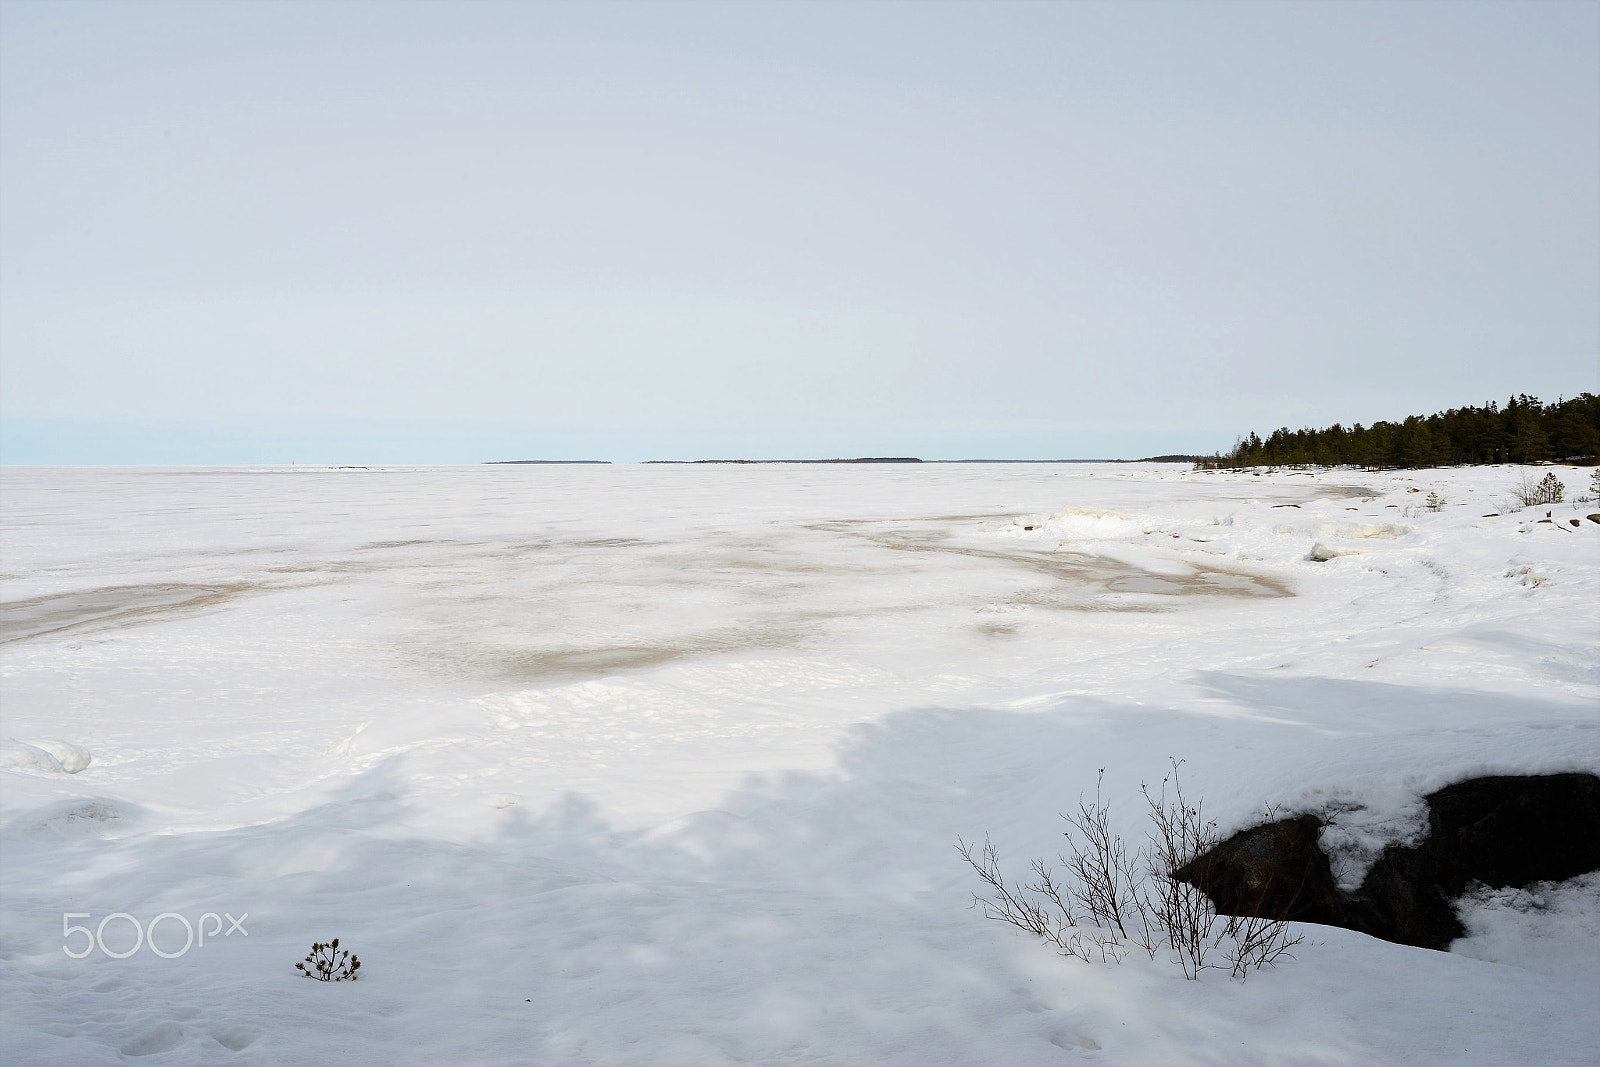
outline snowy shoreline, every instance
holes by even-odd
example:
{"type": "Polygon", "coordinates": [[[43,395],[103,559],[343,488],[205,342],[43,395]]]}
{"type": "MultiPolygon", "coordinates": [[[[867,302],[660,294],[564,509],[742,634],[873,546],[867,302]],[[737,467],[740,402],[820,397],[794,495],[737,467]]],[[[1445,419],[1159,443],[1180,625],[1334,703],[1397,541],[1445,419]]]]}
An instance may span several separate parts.
{"type": "MultiPolygon", "coordinates": [[[[1060,958],[968,910],[972,880],[950,846],[988,832],[1015,868],[1057,849],[1060,813],[1104,770],[1114,814],[1139,833],[1138,787],[1175,759],[1225,833],[1272,806],[1331,817],[1324,839],[1351,885],[1383,844],[1420,833],[1424,793],[1474,774],[1600,771],[1600,529],[1592,502],[1506,512],[1515,467],[1382,472],[1194,472],[1181,465],[495,466],[382,470],[9,468],[0,475],[0,691],[4,736],[39,751],[0,772],[1,1050],[32,1063],[314,1063],[335,1051],[352,1063],[1061,1063],[1587,1063],[1600,1036],[1600,880],[1484,897],[1469,906],[1473,936],[1438,954],[1315,926],[1295,959],[1242,985],[1136,960],[1108,968],[1060,958]],[[172,957],[63,953],[62,913],[195,916],[249,912],[248,935],[172,957]],[[332,986],[294,980],[307,945],[337,935],[362,955],[362,982],[332,986]],[[88,754],[73,774],[51,744],[88,754]]],[[[1588,469],[1551,466],[1572,497],[1587,491],[1588,469]]]]}

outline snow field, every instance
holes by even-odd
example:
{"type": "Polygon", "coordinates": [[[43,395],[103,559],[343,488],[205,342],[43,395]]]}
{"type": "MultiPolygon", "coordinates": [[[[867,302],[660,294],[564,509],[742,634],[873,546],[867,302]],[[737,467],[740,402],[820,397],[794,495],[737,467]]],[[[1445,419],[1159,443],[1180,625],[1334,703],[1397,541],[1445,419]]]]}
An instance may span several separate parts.
{"type": "MultiPolygon", "coordinates": [[[[1115,968],[1062,959],[967,908],[974,881],[953,853],[954,838],[991,836],[1014,871],[1059,847],[1059,817],[1100,770],[1123,832],[1141,833],[1138,789],[1175,759],[1226,833],[1272,805],[1333,816],[1325,841],[1353,883],[1383,843],[1420,832],[1423,793],[1470,774],[1600,769],[1600,526],[1582,519],[1596,505],[1504,512],[1514,467],[1408,472],[1209,473],[1136,465],[432,468],[397,470],[7,470],[2,477],[0,685],[7,766],[0,773],[0,1048],[29,1063],[361,1063],[1300,1064],[1589,1062],[1597,1040],[1600,885],[1591,880],[1475,898],[1463,910],[1473,935],[1444,955],[1312,926],[1296,960],[1241,985],[1135,957],[1115,968]],[[247,931],[174,957],[63,953],[62,913],[248,915],[247,931]],[[295,979],[292,963],[333,935],[363,957],[362,981],[328,986],[295,979]],[[1315,543],[1347,553],[1311,561],[1315,543]]],[[[1574,494],[1589,472],[1555,468],[1574,494]]]]}

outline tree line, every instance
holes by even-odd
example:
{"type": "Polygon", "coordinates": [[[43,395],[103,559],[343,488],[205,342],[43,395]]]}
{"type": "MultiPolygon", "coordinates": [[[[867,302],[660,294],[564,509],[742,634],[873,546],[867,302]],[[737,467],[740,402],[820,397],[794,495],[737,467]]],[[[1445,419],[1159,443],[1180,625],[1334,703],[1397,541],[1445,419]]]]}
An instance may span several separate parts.
{"type": "Polygon", "coordinates": [[[1600,454],[1600,396],[1586,392],[1548,405],[1527,394],[1514,396],[1501,406],[1492,401],[1482,406],[1454,408],[1426,416],[1410,416],[1399,422],[1379,421],[1369,426],[1336,424],[1323,429],[1277,429],[1264,439],[1254,432],[1238,440],[1230,452],[1196,459],[1197,468],[1237,468],[1259,466],[1351,465],[1372,468],[1413,468],[1464,464],[1529,463],[1590,458],[1600,454]]]}

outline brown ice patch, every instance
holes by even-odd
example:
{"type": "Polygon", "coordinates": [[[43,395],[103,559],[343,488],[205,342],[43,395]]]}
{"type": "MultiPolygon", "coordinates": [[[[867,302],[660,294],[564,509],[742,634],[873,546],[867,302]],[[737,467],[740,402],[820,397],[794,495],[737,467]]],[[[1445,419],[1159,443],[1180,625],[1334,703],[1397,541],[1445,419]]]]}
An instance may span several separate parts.
{"type": "Polygon", "coordinates": [[[1007,512],[1008,513],[984,513],[949,515],[930,516],[917,520],[927,522],[960,522],[1010,520],[1016,518],[1015,514],[1007,512]]]}
{"type": "MultiPolygon", "coordinates": [[[[907,634],[915,632],[917,613],[957,606],[1024,606],[1053,611],[1162,612],[1198,605],[1212,598],[1278,598],[1293,595],[1280,579],[1203,560],[1176,560],[1158,570],[1085,552],[1037,549],[965,536],[979,520],[1010,519],[1011,515],[972,516],[833,522],[802,526],[819,534],[857,538],[867,551],[844,553],[790,539],[706,539],[675,553],[649,542],[560,542],[549,547],[567,549],[534,566],[519,558],[490,585],[441,572],[417,588],[424,598],[418,627],[399,639],[399,651],[432,672],[512,683],[567,682],[654,670],[699,658],[758,650],[803,649],[852,620],[903,615],[907,634]],[[1001,582],[1005,591],[973,594],[924,583],[925,571],[949,568],[957,555],[1012,574],[1001,582]],[[609,608],[597,613],[590,606],[596,597],[609,608]],[[1017,569],[1039,576],[1017,582],[1017,569]]],[[[1004,641],[1025,630],[1021,619],[991,616],[974,620],[985,639],[1004,641]]]]}
{"type": "Polygon", "coordinates": [[[56,634],[104,630],[187,616],[218,607],[255,588],[244,584],[201,585],[164,583],[110,587],[37,597],[0,604],[0,645],[56,634]]]}
{"type": "Polygon", "coordinates": [[[445,667],[448,672],[493,677],[520,683],[550,680],[577,681],[628,672],[654,669],[685,659],[743,651],[794,647],[802,642],[801,634],[789,628],[757,625],[749,627],[614,644],[583,647],[529,648],[498,648],[484,645],[433,650],[423,657],[445,667]]]}
{"type": "Polygon", "coordinates": [[[896,551],[950,554],[995,561],[1044,574],[1061,584],[1013,596],[1012,603],[1069,610],[1114,610],[1137,611],[1162,610],[1166,605],[1158,598],[1217,597],[1276,598],[1293,596],[1292,590],[1280,579],[1243,570],[1177,560],[1179,572],[1161,573],[1108,557],[1073,551],[1043,552],[982,547],[953,540],[946,531],[913,534],[904,531],[882,532],[860,528],[876,524],[858,520],[821,524],[811,528],[846,533],[896,551]]]}
{"type": "Polygon", "coordinates": [[[1017,627],[1002,623],[982,623],[975,628],[978,632],[992,638],[1007,638],[1015,636],[1018,632],[1017,627]]]}
{"type": "Polygon", "coordinates": [[[686,652],[671,645],[636,644],[605,647],[516,652],[495,657],[500,673],[511,679],[523,680],[540,678],[601,676],[624,671],[641,670],[659,667],[682,657],[686,652]]]}

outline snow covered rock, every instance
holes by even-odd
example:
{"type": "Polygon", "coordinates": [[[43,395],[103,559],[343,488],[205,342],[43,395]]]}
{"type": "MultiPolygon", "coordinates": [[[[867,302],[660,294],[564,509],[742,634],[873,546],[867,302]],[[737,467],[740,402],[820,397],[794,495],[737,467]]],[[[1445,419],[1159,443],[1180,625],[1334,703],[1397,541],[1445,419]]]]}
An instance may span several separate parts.
{"type": "Polygon", "coordinates": [[[1275,821],[1237,833],[1175,872],[1174,876],[1203,890],[1220,913],[1314,922],[1345,927],[1398,943],[1442,950],[1467,932],[1451,903],[1474,884],[1498,889],[1565,880],[1600,869],[1600,777],[1582,772],[1546,775],[1483,777],[1457,782],[1428,795],[1429,833],[1417,846],[1388,845],[1356,894],[1339,892],[1318,838],[1323,823],[1314,815],[1275,821]]]}
{"type": "Polygon", "coordinates": [[[39,747],[8,738],[0,742],[0,766],[17,769],[60,773],[63,769],[59,760],[52,754],[39,747]]]}
{"type": "Polygon", "coordinates": [[[1600,868],[1600,777],[1591,774],[1571,773],[1536,776],[1492,776],[1457,783],[1429,795],[1430,835],[1426,844],[1441,885],[1453,894],[1461,892],[1472,881],[1498,888],[1561,880],[1600,868]]]}
{"type": "Polygon", "coordinates": [[[88,766],[92,760],[90,753],[79,746],[57,740],[46,740],[29,743],[9,738],[0,743],[0,765],[20,769],[60,773],[76,774],[88,766]]]}
{"type": "Polygon", "coordinates": [[[92,756],[86,749],[74,744],[54,739],[33,741],[32,745],[50,754],[58,760],[62,771],[69,774],[78,774],[92,763],[92,756]]]}

